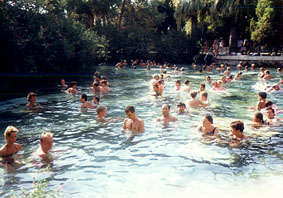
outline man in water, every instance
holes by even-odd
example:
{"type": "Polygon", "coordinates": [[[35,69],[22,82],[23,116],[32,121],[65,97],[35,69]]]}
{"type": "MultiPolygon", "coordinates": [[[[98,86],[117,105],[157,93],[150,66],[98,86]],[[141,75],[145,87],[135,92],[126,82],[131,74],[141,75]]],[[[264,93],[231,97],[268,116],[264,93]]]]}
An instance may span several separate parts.
{"type": "Polygon", "coordinates": [[[27,102],[26,107],[30,110],[38,110],[43,108],[38,104],[36,102],[37,98],[37,94],[33,92],[29,92],[27,96],[27,100],[28,104],[27,102]]]}
{"type": "Polygon", "coordinates": [[[66,91],[66,93],[75,95],[76,94],[78,93],[77,86],[77,82],[76,81],[72,81],[70,84],[70,86],[66,91]]]}
{"type": "Polygon", "coordinates": [[[137,117],[134,106],[128,106],[127,108],[126,106],[125,112],[127,116],[127,117],[124,121],[123,128],[124,130],[128,130],[132,132],[134,134],[139,134],[144,132],[144,121],[137,117]]]}
{"type": "Polygon", "coordinates": [[[104,106],[99,106],[99,108],[98,106],[96,110],[97,114],[97,121],[100,122],[105,122],[110,121],[106,119],[107,113],[107,108],[104,106]]]}
{"type": "Polygon", "coordinates": [[[266,101],[267,96],[266,92],[259,92],[258,95],[259,103],[258,101],[257,107],[256,107],[259,112],[260,110],[265,108],[266,107],[267,99],[266,101]]]}
{"type": "Polygon", "coordinates": [[[44,132],[41,134],[40,141],[40,146],[37,151],[36,154],[41,160],[47,162],[51,162],[53,159],[50,152],[52,148],[53,144],[53,134],[50,132],[44,132]]]}
{"type": "Polygon", "coordinates": [[[187,112],[186,105],[184,103],[180,102],[177,106],[178,111],[176,112],[180,115],[188,113],[187,112]]]}
{"type": "Polygon", "coordinates": [[[190,94],[192,98],[193,99],[189,101],[188,104],[189,106],[193,108],[206,107],[209,105],[207,104],[206,104],[197,99],[196,100],[197,93],[195,90],[194,92],[190,92],[192,93],[190,94]]]}
{"type": "Polygon", "coordinates": [[[246,139],[247,138],[244,134],[243,132],[244,130],[244,123],[241,121],[235,121],[230,124],[231,130],[231,134],[232,138],[229,143],[230,146],[233,147],[239,147],[241,145],[242,141],[246,139]]]}
{"type": "Polygon", "coordinates": [[[82,94],[80,100],[81,104],[82,103],[81,107],[82,109],[95,108],[93,104],[92,103],[88,101],[88,98],[86,94],[82,94]]]}
{"type": "Polygon", "coordinates": [[[157,121],[159,122],[163,122],[164,124],[168,124],[169,122],[173,122],[177,121],[177,118],[173,116],[170,115],[170,106],[169,104],[165,104],[163,105],[162,106],[162,117],[158,118],[157,121]]]}

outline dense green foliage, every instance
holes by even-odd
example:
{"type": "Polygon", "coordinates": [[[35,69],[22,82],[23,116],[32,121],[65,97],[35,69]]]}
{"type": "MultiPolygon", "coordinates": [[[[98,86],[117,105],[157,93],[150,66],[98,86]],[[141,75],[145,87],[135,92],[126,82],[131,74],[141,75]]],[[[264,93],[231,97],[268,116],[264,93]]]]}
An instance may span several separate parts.
{"type": "Polygon", "coordinates": [[[1,53],[0,57],[2,62],[1,72],[68,72],[87,71],[90,67],[102,62],[114,62],[124,59],[154,59],[161,62],[188,63],[198,51],[201,41],[223,38],[233,50],[238,39],[252,39],[255,43],[278,47],[280,43],[272,41],[282,33],[279,28],[279,19],[282,15],[280,7],[280,0],[238,0],[232,1],[220,0],[106,0],[5,0],[0,2],[0,45],[1,53]]]}

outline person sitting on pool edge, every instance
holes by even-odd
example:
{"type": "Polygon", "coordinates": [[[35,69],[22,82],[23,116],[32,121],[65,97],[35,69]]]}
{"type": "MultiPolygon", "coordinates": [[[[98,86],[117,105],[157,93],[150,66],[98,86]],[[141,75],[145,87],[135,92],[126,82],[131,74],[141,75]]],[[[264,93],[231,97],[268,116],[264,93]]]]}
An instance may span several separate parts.
{"type": "Polygon", "coordinates": [[[217,135],[219,131],[218,132],[217,126],[216,128],[213,124],[213,120],[212,116],[208,114],[208,115],[205,116],[202,122],[202,126],[200,126],[198,130],[202,133],[203,137],[207,137],[211,138],[212,136],[214,139],[217,135]]]}
{"type": "Polygon", "coordinates": [[[246,137],[243,132],[244,130],[244,123],[241,121],[234,121],[230,124],[231,130],[231,140],[229,142],[229,146],[232,147],[239,147],[243,142],[243,140],[247,139],[247,135],[246,137]]]}
{"type": "Polygon", "coordinates": [[[70,84],[70,86],[66,91],[66,93],[75,95],[76,94],[78,93],[77,86],[77,82],[76,81],[72,81],[70,84]]]}
{"type": "Polygon", "coordinates": [[[5,167],[9,170],[12,168],[14,168],[14,166],[19,164],[14,160],[13,156],[22,149],[22,146],[20,144],[16,143],[17,135],[17,134],[19,131],[16,127],[12,126],[8,126],[5,131],[4,133],[4,137],[6,142],[6,144],[0,148],[0,157],[2,157],[2,160],[0,161],[0,165],[5,167]]]}
{"type": "Polygon", "coordinates": [[[173,122],[177,121],[177,118],[175,117],[170,115],[170,105],[168,104],[163,104],[162,107],[162,117],[158,118],[157,121],[159,122],[163,122],[163,124],[168,124],[169,122],[173,122]]]}
{"type": "Polygon", "coordinates": [[[40,147],[37,149],[36,154],[42,161],[46,162],[50,163],[49,162],[53,161],[53,160],[52,156],[50,152],[53,146],[53,134],[50,132],[43,132],[40,137],[40,147]]]}
{"type": "Polygon", "coordinates": [[[42,105],[41,107],[40,105],[36,103],[37,99],[37,94],[33,92],[29,92],[27,96],[27,102],[26,107],[31,110],[35,110],[42,109],[42,105]]]}
{"type": "Polygon", "coordinates": [[[82,102],[81,107],[83,109],[94,108],[93,104],[92,103],[88,101],[88,98],[86,94],[82,94],[80,100],[81,104],[82,102]]]}
{"type": "Polygon", "coordinates": [[[131,131],[133,135],[136,135],[144,132],[144,121],[141,119],[136,115],[134,106],[127,106],[125,110],[125,114],[127,115],[127,118],[124,119],[123,128],[125,130],[131,131]]]}

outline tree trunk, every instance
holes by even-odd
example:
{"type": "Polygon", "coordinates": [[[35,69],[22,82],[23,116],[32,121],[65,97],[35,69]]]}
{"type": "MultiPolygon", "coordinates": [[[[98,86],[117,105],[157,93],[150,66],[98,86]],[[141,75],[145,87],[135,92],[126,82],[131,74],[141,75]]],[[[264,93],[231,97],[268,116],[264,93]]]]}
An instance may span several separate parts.
{"type": "Polygon", "coordinates": [[[232,26],[230,30],[229,43],[230,52],[232,51],[236,51],[237,49],[237,45],[238,37],[237,28],[234,26],[232,26]]]}
{"type": "Polygon", "coordinates": [[[121,8],[121,12],[119,16],[118,24],[118,28],[120,31],[121,27],[122,19],[125,9],[126,0],[123,0],[121,8]]]}

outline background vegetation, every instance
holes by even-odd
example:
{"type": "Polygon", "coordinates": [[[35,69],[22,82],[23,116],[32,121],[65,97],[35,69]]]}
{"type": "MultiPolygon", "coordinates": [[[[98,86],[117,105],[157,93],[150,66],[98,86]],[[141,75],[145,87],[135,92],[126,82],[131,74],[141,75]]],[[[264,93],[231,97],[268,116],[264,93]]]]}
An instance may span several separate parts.
{"type": "Polygon", "coordinates": [[[104,62],[113,63],[122,59],[152,59],[162,62],[189,63],[200,48],[201,44],[206,41],[222,38],[233,51],[239,38],[252,40],[254,46],[263,46],[267,48],[282,48],[282,27],[283,16],[282,11],[283,1],[279,0],[0,0],[0,52],[1,63],[0,72],[27,73],[31,72],[40,73],[59,73],[88,71],[90,67],[104,62]]]}

